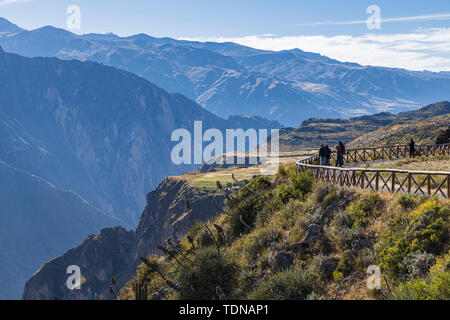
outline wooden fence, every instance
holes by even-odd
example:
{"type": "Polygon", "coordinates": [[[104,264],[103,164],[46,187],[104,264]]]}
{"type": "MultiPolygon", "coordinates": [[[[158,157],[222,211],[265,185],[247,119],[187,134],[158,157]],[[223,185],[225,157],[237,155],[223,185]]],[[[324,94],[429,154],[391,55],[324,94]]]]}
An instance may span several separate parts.
{"type": "MultiPolygon", "coordinates": [[[[344,168],[324,166],[320,166],[320,158],[318,154],[297,162],[297,172],[303,172],[312,169],[315,179],[350,187],[357,187],[377,191],[399,192],[416,194],[421,195],[437,195],[446,198],[450,198],[450,172],[434,171],[410,171],[390,169],[373,169],[352,167],[348,168],[344,168]]],[[[392,160],[405,158],[409,156],[409,146],[386,146],[382,147],[347,150],[344,159],[345,163],[356,163],[380,160],[392,160]]],[[[427,145],[417,146],[416,151],[416,156],[423,156],[446,155],[450,155],[450,144],[443,145],[427,145]]],[[[331,161],[336,161],[336,154],[333,154],[331,161]]]]}

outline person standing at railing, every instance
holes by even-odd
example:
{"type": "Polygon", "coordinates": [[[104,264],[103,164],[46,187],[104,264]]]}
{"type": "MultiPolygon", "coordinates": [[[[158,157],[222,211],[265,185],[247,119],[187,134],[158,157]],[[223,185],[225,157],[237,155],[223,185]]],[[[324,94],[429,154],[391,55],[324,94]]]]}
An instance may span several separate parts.
{"type": "Polygon", "coordinates": [[[332,152],[328,145],[327,144],[324,148],[325,150],[324,152],[326,160],[325,165],[325,166],[329,166],[332,152]]]}
{"type": "Polygon", "coordinates": [[[326,164],[326,151],[324,145],[322,144],[320,149],[319,152],[320,159],[322,167],[323,166],[327,165],[326,164]]]}
{"type": "Polygon", "coordinates": [[[411,141],[409,145],[409,148],[410,158],[415,158],[415,143],[413,139],[411,139],[411,141]]]}
{"type": "Polygon", "coordinates": [[[339,143],[336,147],[337,151],[337,157],[336,166],[341,167],[344,165],[344,161],[345,147],[344,145],[340,140],[339,143]]]}

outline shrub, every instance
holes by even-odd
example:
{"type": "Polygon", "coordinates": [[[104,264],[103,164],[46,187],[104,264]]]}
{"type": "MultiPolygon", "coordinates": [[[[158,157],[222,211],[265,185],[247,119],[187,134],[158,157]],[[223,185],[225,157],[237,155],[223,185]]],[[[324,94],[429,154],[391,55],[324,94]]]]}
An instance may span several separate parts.
{"type": "Polygon", "coordinates": [[[375,265],[377,260],[377,254],[372,249],[368,248],[363,248],[359,253],[358,251],[358,255],[355,259],[355,269],[361,271],[365,272],[370,265],[375,265]]]}
{"type": "Polygon", "coordinates": [[[418,252],[413,252],[408,256],[404,258],[403,263],[406,267],[408,274],[409,278],[415,278],[424,277],[428,272],[431,267],[435,264],[436,260],[434,255],[426,252],[416,251],[418,252]]]}
{"type": "Polygon", "coordinates": [[[420,205],[418,209],[408,214],[405,221],[401,214],[399,218],[393,218],[393,223],[389,224],[379,241],[380,252],[379,256],[381,261],[380,266],[383,270],[388,273],[395,279],[401,279],[408,275],[407,267],[404,263],[404,257],[412,259],[414,252],[425,252],[435,255],[440,255],[445,251],[448,239],[449,223],[449,210],[448,206],[443,208],[437,201],[428,201],[420,205]],[[404,228],[399,228],[404,224],[404,228]]]}
{"type": "Polygon", "coordinates": [[[357,201],[352,203],[347,210],[351,213],[351,217],[353,221],[352,227],[366,227],[369,223],[371,218],[376,218],[381,210],[383,203],[380,197],[377,193],[372,193],[366,198],[357,201]]]}
{"type": "Polygon", "coordinates": [[[298,268],[297,268],[268,277],[268,279],[260,284],[249,296],[248,298],[252,300],[306,300],[309,295],[313,293],[314,283],[313,278],[302,270],[298,268]]]}
{"type": "Polygon", "coordinates": [[[219,300],[216,291],[218,285],[227,298],[229,297],[235,283],[235,277],[237,265],[232,258],[226,253],[219,254],[215,247],[209,247],[196,252],[193,258],[192,264],[184,268],[178,268],[176,280],[180,287],[179,294],[179,298],[185,300],[219,300]]]}
{"type": "Polygon", "coordinates": [[[430,270],[428,277],[424,279],[419,279],[411,280],[399,286],[394,294],[394,298],[405,300],[450,300],[450,256],[448,253],[438,260],[435,265],[430,270]]]}
{"type": "Polygon", "coordinates": [[[322,203],[327,195],[334,191],[335,191],[335,189],[333,185],[323,183],[318,185],[315,194],[316,192],[316,199],[318,203],[322,203]]]}
{"type": "Polygon", "coordinates": [[[410,194],[403,194],[398,198],[398,202],[404,210],[412,209],[416,207],[417,205],[416,199],[414,195],[410,194]]]}
{"type": "Polygon", "coordinates": [[[352,243],[355,240],[363,238],[364,230],[360,227],[354,227],[354,222],[352,214],[345,211],[341,211],[336,217],[334,223],[334,227],[333,236],[338,247],[339,247],[345,250],[347,249],[351,249],[352,243]]]}
{"type": "Polygon", "coordinates": [[[326,195],[322,202],[322,206],[323,208],[327,208],[330,204],[338,198],[338,194],[334,191],[332,191],[332,192],[326,195]]]}
{"type": "Polygon", "coordinates": [[[313,258],[310,268],[310,272],[311,272],[317,275],[320,279],[325,280],[329,277],[328,271],[326,265],[327,258],[325,255],[319,254],[313,258]]]}
{"type": "Polygon", "coordinates": [[[230,204],[230,208],[227,214],[226,222],[228,226],[227,230],[231,233],[230,237],[237,237],[244,233],[247,233],[251,231],[248,227],[253,228],[259,211],[264,207],[265,202],[268,195],[264,195],[264,193],[259,192],[255,194],[250,194],[248,193],[244,196],[241,192],[246,189],[241,189],[239,197],[235,203],[230,204]]]}
{"type": "Polygon", "coordinates": [[[353,254],[352,254],[350,250],[346,250],[341,257],[338,264],[337,269],[339,271],[345,276],[349,275],[353,270],[354,268],[354,262],[355,258],[353,254]]]}
{"type": "Polygon", "coordinates": [[[301,200],[303,199],[303,194],[292,185],[280,184],[277,188],[276,192],[278,201],[284,204],[288,202],[292,199],[296,199],[301,200]]]}
{"type": "Polygon", "coordinates": [[[204,226],[205,225],[201,225],[202,228],[199,231],[197,228],[196,237],[195,237],[198,247],[202,248],[210,246],[215,244],[214,238],[213,238],[211,234],[204,226]]]}
{"type": "Polygon", "coordinates": [[[256,260],[262,253],[265,248],[270,247],[272,242],[278,240],[279,236],[276,231],[269,227],[265,227],[263,228],[259,228],[255,230],[244,238],[243,245],[244,253],[247,259],[250,263],[256,260]]]}
{"type": "Polygon", "coordinates": [[[334,280],[338,281],[344,278],[344,277],[343,273],[337,270],[333,272],[333,276],[334,280]]]}
{"type": "MultiPolygon", "coordinates": [[[[263,191],[271,189],[272,183],[268,177],[264,176],[259,176],[249,182],[247,186],[251,189],[255,191],[263,191]]],[[[240,190],[246,194],[247,190],[248,189],[243,188],[240,190]]]]}
{"type": "Polygon", "coordinates": [[[296,175],[296,165],[294,164],[284,165],[286,164],[280,164],[278,171],[278,177],[284,179],[292,177],[296,175]]]}
{"type": "Polygon", "coordinates": [[[341,229],[348,229],[352,228],[354,221],[351,213],[347,211],[340,211],[336,216],[334,223],[335,227],[341,229]]]}
{"type": "Polygon", "coordinates": [[[285,230],[291,229],[295,224],[301,214],[304,210],[304,203],[298,200],[294,200],[289,202],[278,211],[275,217],[277,220],[277,224],[285,230]]]}
{"type": "Polygon", "coordinates": [[[291,178],[292,182],[293,185],[296,190],[300,191],[302,195],[306,195],[313,191],[312,190],[314,183],[314,177],[312,171],[307,171],[299,174],[291,178]]]}

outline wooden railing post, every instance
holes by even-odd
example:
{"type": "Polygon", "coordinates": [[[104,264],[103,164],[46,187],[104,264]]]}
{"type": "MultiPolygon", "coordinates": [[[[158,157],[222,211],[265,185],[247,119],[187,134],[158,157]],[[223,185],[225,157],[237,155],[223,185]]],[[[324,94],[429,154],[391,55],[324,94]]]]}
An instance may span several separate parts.
{"type": "Polygon", "coordinates": [[[412,189],[412,174],[410,173],[408,173],[408,193],[411,193],[412,189]]]}
{"type": "Polygon", "coordinates": [[[450,175],[447,175],[447,198],[449,198],[450,200],[450,175]]]}
{"type": "Polygon", "coordinates": [[[392,172],[392,177],[391,192],[394,193],[395,191],[395,184],[396,176],[395,172],[392,172]]]}
{"type": "Polygon", "coordinates": [[[379,189],[379,175],[380,175],[379,171],[376,171],[375,184],[375,188],[377,192],[379,189]]]}
{"type": "Polygon", "coordinates": [[[431,176],[429,173],[427,176],[428,195],[431,195],[431,176]]]}

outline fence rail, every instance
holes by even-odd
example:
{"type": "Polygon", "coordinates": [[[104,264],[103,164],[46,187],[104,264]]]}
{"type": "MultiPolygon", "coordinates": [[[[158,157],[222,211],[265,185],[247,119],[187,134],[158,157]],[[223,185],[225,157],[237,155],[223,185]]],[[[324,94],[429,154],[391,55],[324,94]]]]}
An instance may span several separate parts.
{"type": "MultiPolygon", "coordinates": [[[[351,167],[352,168],[340,168],[320,165],[320,156],[317,154],[305,159],[301,160],[297,162],[297,173],[312,170],[315,179],[350,187],[357,187],[377,191],[399,192],[416,194],[421,195],[435,195],[450,199],[450,172],[434,171],[410,171],[391,169],[375,169],[351,167]]],[[[390,160],[406,158],[409,154],[409,146],[388,146],[371,148],[353,149],[347,151],[344,157],[345,162],[350,163],[362,163],[370,161],[383,160],[390,160]]],[[[416,156],[425,156],[446,155],[450,155],[450,144],[442,145],[421,145],[416,147],[416,156]]],[[[336,153],[331,157],[331,161],[336,161],[336,153]]]]}

